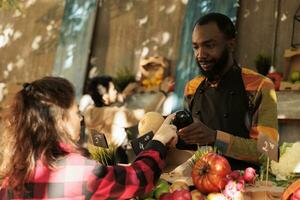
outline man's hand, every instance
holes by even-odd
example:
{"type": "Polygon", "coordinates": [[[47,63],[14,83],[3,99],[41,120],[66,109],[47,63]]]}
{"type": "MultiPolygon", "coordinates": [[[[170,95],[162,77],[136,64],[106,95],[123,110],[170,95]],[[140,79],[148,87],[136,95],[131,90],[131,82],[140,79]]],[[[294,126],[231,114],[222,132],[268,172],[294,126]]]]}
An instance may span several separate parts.
{"type": "Polygon", "coordinates": [[[180,138],[186,143],[188,144],[192,144],[205,145],[212,144],[215,142],[217,131],[209,128],[205,124],[200,121],[195,121],[195,122],[184,128],[180,129],[178,133],[180,138]]]}

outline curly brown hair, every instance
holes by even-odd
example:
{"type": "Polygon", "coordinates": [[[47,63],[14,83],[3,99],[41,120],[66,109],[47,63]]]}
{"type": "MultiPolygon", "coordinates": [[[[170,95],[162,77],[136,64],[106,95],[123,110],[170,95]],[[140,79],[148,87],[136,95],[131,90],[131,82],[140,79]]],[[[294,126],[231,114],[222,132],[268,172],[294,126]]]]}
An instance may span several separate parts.
{"type": "Polygon", "coordinates": [[[28,179],[33,175],[37,160],[41,160],[45,165],[51,168],[55,167],[55,160],[67,154],[59,147],[59,143],[65,143],[77,148],[76,142],[72,140],[70,136],[59,126],[58,120],[68,118],[68,109],[75,103],[75,92],[71,83],[66,79],[58,77],[46,77],[23,85],[23,89],[16,94],[4,122],[5,125],[4,138],[2,146],[4,150],[3,155],[3,161],[1,164],[1,177],[7,177],[7,187],[17,192],[22,192],[26,191],[25,184],[28,179]]]}

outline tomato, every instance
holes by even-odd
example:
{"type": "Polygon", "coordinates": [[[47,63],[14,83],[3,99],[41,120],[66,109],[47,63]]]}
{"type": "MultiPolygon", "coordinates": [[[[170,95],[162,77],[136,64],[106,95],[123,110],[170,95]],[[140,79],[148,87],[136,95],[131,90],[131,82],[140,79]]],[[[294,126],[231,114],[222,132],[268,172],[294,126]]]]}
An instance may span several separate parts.
{"type": "Polygon", "coordinates": [[[224,189],[226,184],[227,184],[226,176],[230,173],[231,173],[231,167],[229,163],[226,158],[215,153],[208,153],[198,160],[193,167],[192,172],[192,176],[193,182],[196,188],[201,192],[205,194],[211,193],[214,192],[219,192],[223,189],[224,189]]]}

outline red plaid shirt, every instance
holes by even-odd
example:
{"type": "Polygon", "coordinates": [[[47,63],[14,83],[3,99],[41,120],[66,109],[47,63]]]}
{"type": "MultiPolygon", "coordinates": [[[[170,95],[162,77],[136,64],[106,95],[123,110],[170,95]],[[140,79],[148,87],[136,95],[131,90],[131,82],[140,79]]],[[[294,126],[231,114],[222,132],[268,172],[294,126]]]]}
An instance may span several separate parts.
{"type": "Polygon", "coordinates": [[[166,147],[157,141],[150,141],[147,146],[145,151],[141,152],[130,166],[106,166],[100,165],[95,161],[84,157],[77,153],[71,152],[62,160],[58,161],[56,170],[52,170],[45,166],[40,161],[37,164],[34,177],[26,185],[29,192],[17,198],[12,192],[4,188],[0,189],[0,199],[54,199],[58,200],[75,199],[128,199],[151,191],[155,183],[158,179],[165,164],[164,159],[166,155],[166,147]]]}

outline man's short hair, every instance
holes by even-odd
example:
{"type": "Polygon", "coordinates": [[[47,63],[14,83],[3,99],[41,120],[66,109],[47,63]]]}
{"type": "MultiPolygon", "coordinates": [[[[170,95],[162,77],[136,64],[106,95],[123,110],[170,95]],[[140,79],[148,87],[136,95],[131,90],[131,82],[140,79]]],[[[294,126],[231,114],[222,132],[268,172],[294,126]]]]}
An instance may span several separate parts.
{"type": "Polygon", "coordinates": [[[199,18],[196,22],[194,26],[194,27],[207,24],[211,22],[215,22],[217,25],[220,31],[225,35],[226,39],[231,39],[235,38],[235,31],[236,33],[235,27],[233,23],[230,19],[230,18],[223,14],[219,13],[209,13],[199,18]]]}

